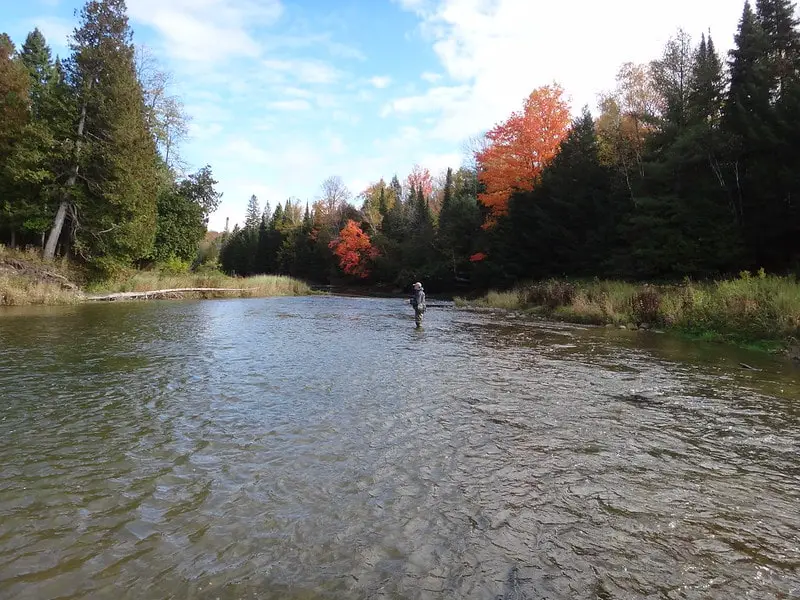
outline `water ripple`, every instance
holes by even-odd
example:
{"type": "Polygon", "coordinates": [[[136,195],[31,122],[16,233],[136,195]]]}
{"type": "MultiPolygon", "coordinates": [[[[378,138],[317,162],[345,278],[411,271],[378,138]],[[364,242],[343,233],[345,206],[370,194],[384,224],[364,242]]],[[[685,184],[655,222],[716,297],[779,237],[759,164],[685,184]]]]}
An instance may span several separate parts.
{"type": "Polygon", "coordinates": [[[800,598],[800,471],[796,372],[778,361],[718,347],[688,344],[656,333],[622,332],[432,308],[423,331],[416,331],[403,300],[307,298],[169,302],[77,307],[0,319],[0,516],[0,598],[549,598],[800,598]],[[741,373],[737,363],[759,364],[764,371],[741,373]]]}

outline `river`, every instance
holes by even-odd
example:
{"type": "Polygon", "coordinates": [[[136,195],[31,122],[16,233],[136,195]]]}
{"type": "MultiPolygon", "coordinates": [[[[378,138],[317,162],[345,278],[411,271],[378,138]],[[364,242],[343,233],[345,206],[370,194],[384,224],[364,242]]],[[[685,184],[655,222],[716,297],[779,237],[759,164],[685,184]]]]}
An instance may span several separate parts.
{"type": "Polygon", "coordinates": [[[800,598],[800,371],[788,361],[719,345],[688,342],[667,334],[591,328],[441,307],[429,308],[423,330],[414,330],[413,314],[403,299],[297,298],[151,302],[0,310],[0,599],[263,598],[691,599],[800,598]]]}

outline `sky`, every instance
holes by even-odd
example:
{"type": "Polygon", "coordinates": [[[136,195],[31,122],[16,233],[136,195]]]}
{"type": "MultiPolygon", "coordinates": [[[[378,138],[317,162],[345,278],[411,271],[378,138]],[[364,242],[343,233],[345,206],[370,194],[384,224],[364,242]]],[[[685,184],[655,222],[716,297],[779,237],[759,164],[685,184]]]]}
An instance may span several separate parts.
{"type": "MultiPolygon", "coordinates": [[[[181,98],[191,120],[189,136],[180,151],[191,172],[209,164],[223,196],[220,208],[210,219],[211,230],[243,221],[247,202],[252,194],[273,207],[291,197],[311,202],[319,197],[321,182],[333,174],[341,177],[354,196],[382,177],[388,181],[395,173],[402,181],[416,163],[428,168],[435,175],[450,166],[457,169],[467,156],[468,140],[508,117],[534,88],[556,82],[564,88],[575,114],[585,105],[595,110],[598,93],[614,88],[614,76],[623,62],[646,62],[659,57],[667,40],[681,27],[696,39],[709,30],[721,54],[730,49],[743,5],[741,0],[436,0],[126,0],[135,43],[146,46],[172,77],[172,92],[181,98]]],[[[42,30],[55,53],[64,57],[82,0],[0,0],[0,28],[19,44],[35,25],[42,30]]]]}

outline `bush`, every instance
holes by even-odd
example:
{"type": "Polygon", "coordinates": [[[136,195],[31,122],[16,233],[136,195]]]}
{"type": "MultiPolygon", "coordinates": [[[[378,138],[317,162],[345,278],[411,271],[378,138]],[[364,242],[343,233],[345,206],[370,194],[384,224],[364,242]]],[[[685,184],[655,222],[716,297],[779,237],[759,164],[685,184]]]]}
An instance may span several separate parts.
{"type": "Polygon", "coordinates": [[[634,320],[637,324],[648,323],[652,324],[659,320],[661,304],[661,295],[655,288],[647,288],[635,294],[631,300],[631,308],[634,320]]]}

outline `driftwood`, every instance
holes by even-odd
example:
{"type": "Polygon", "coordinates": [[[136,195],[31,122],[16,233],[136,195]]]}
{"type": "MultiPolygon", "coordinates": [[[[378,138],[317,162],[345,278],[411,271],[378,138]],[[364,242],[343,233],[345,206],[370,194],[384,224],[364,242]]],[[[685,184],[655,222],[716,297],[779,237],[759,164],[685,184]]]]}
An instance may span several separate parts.
{"type": "Polygon", "coordinates": [[[134,292],[122,292],[103,295],[94,295],[86,296],[85,299],[89,301],[110,301],[123,300],[146,299],[154,299],[172,297],[178,297],[185,293],[204,293],[209,292],[213,293],[222,292],[239,292],[246,291],[246,288],[210,288],[199,287],[195,288],[180,288],[134,292]]]}

